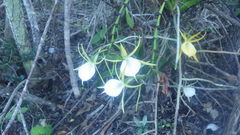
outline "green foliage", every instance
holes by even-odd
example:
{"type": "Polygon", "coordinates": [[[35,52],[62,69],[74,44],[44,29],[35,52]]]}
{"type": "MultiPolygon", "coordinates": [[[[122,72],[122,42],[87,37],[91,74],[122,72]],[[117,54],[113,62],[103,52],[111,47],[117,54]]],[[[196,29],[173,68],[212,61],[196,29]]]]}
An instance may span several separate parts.
{"type": "MultiPolygon", "coordinates": [[[[8,112],[4,118],[4,120],[7,120],[11,118],[13,114],[15,107],[12,111],[8,112]]],[[[20,111],[23,113],[27,112],[29,109],[25,107],[21,107],[23,108],[20,108],[20,111]]],[[[21,118],[20,114],[17,114],[17,119],[20,123],[21,122],[21,118]]]]}
{"type": "Polygon", "coordinates": [[[168,10],[170,10],[172,13],[174,10],[174,8],[176,4],[178,4],[180,8],[180,11],[183,12],[192,7],[200,3],[202,0],[167,0],[168,10]]]}
{"type": "Polygon", "coordinates": [[[130,16],[128,8],[126,8],[126,20],[129,27],[132,28],[134,27],[134,21],[132,17],[130,16]]]}
{"type": "Polygon", "coordinates": [[[93,43],[91,44],[95,44],[99,43],[104,40],[106,32],[107,32],[107,27],[105,26],[103,26],[102,29],[99,30],[93,37],[91,42],[93,43]]]}
{"type": "Polygon", "coordinates": [[[38,126],[34,126],[31,130],[30,133],[31,131],[31,135],[51,135],[52,131],[52,126],[50,125],[42,126],[36,125],[38,126]]]}
{"type": "Polygon", "coordinates": [[[158,128],[162,129],[165,128],[173,128],[173,123],[171,123],[165,120],[163,120],[159,123],[158,124],[158,128]]]}
{"type": "Polygon", "coordinates": [[[136,135],[140,135],[145,132],[146,132],[148,127],[146,126],[147,122],[147,117],[145,114],[143,118],[141,119],[143,120],[140,120],[135,117],[133,117],[133,120],[137,127],[136,132],[135,131],[136,135]]]}
{"type": "Polygon", "coordinates": [[[112,40],[112,43],[115,39],[116,41],[116,36],[115,38],[117,31],[118,33],[119,28],[118,27],[120,26],[118,26],[120,22],[120,19],[123,13],[125,13],[126,21],[129,27],[132,28],[134,27],[134,21],[132,17],[130,16],[128,7],[126,6],[129,2],[129,0],[125,0],[122,4],[122,5],[118,13],[118,15],[114,23],[114,25],[111,32],[112,36],[111,42],[112,40]]]}
{"type": "Polygon", "coordinates": [[[23,75],[19,75],[15,73],[23,68],[21,64],[20,63],[30,60],[33,56],[33,52],[32,54],[25,54],[24,57],[20,57],[18,51],[18,49],[16,48],[14,40],[6,40],[0,39],[0,66],[1,78],[0,80],[13,83],[13,84],[17,84],[22,81],[25,77],[23,75]]]}
{"type": "Polygon", "coordinates": [[[234,12],[235,14],[235,15],[239,16],[237,15],[240,15],[240,2],[234,1],[227,1],[226,4],[230,6],[238,6],[238,8],[236,8],[234,12]]]}

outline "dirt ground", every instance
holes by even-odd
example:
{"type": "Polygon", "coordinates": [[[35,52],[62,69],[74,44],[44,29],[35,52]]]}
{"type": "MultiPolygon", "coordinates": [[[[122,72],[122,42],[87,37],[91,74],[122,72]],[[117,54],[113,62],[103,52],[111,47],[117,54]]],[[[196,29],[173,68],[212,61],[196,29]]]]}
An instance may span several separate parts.
{"type": "MultiPolygon", "coordinates": [[[[36,62],[40,73],[29,81],[38,81],[35,85],[28,87],[27,92],[24,96],[21,108],[27,108],[27,111],[22,113],[26,123],[17,117],[6,134],[11,135],[24,135],[34,127],[44,121],[52,127],[52,135],[161,135],[172,135],[175,126],[174,119],[177,123],[176,135],[240,135],[240,97],[239,93],[240,65],[239,59],[240,37],[240,15],[234,12],[240,9],[240,3],[236,5],[227,4],[230,0],[204,0],[181,13],[180,18],[180,28],[182,32],[192,35],[198,32],[206,33],[205,38],[193,44],[198,49],[197,55],[199,62],[182,54],[181,59],[181,68],[175,69],[176,47],[176,42],[159,38],[157,54],[159,59],[159,72],[154,72],[147,77],[137,80],[145,83],[141,88],[140,98],[138,88],[126,89],[124,107],[125,111],[123,114],[121,103],[122,96],[113,98],[103,93],[103,89],[98,87],[103,85],[97,74],[90,80],[83,83],[77,75],[77,71],[74,71],[80,93],[78,98],[74,97],[69,72],[69,68],[66,59],[64,41],[64,0],[59,0],[54,11],[41,53],[41,58],[36,62]],[[196,89],[196,95],[187,99],[181,88],[178,96],[179,75],[181,70],[181,76],[182,86],[190,86],[196,89]],[[178,112],[176,121],[176,111],[178,112]],[[25,130],[23,125],[27,126],[25,130]]],[[[71,55],[74,69],[86,62],[79,54],[78,47],[81,43],[89,55],[102,46],[111,43],[111,30],[118,15],[119,10],[122,5],[122,0],[73,0],[70,10],[70,25],[71,55]],[[107,31],[102,39],[93,44],[94,36],[106,25],[107,31]]],[[[155,29],[159,29],[159,36],[167,38],[176,39],[176,21],[177,11],[171,12],[166,7],[161,16],[160,26],[156,27],[158,13],[162,0],[131,0],[127,5],[134,22],[134,27],[129,27],[125,19],[120,19],[121,29],[118,33],[120,40],[132,36],[142,36],[143,49],[138,57],[145,60],[150,60],[153,52],[152,45],[154,38],[146,38],[153,35],[155,29]]],[[[13,40],[6,38],[7,21],[4,6],[0,6],[0,94],[1,126],[1,132],[3,132],[11,117],[7,118],[3,111],[13,93],[14,99],[8,107],[7,112],[13,111],[20,97],[27,74],[23,67],[23,58],[20,58],[13,40]]],[[[32,4],[35,10],[40,33],[43,33],[48,18],[51,13],[54,1],[32,0],[32,4]]],[[[33,42],[29,21],[26,14],[24,18],[28,32],[29,42],[33,42]]],[[[123,41],[122,44],[127,44],[127,50],[133,50],[131,43],[135,43],[136,38],[130,38],[123,41]]],[[[104,73],[107,69],[103,66],[99,66],[99,72],[104,73]]],[[[0,5],[4,1],[0,0],[0,5]]],[[[33,59],[34,55],[29,57],[33,59]]]]}

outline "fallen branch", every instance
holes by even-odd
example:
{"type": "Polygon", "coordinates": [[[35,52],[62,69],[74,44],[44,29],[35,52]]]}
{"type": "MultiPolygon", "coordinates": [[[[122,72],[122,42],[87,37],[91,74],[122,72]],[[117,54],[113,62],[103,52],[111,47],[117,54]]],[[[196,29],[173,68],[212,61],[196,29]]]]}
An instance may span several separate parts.
{"type": "Polygon", "coordinates": [[[36,14],[32,5],[32,4],[31,0],[23,0],[24,5],[27,13],[28,19],[30,23],[32,34],[33,41],[35,49],[36,47],[37,49],[36,45],[37,46],[40,39],[39,29],[37,21],[36,14]]]}
{"type": "Polygon", "coordinates": [[[73,93],[76,98],[80,96],[80,92],[78,87],[77,80],[75,74],[73,70],[73,64],[71,56],[70,45],[70,28],[69,24],[70,20],[70,12],[71,2],[73,1],[69,0],[65,0],[64,5],[64,36],[65,52],[66,58],[68,66],[69,73],[70,77],[71,84],[73,93]]]}
{"type": "MultiPolygon", "coordinates": [[[[175,111],[174,120],[174,124],[173,135],[177,135],[177,124],[179,112],[180,100],[181,92],[182,82],[182,78],[181,59],[179,59],[178,64],[176,63],[177,64],[176,67],[178,66],[179,77],[179,81],[177,89],[177,95],[176,104],[175,111]]],[[[177,40],[177,45],[179,48],[180,44],[180,34],[179,36],[180,30],[180,10],[178,6],[177,7],[177,17],[176,24],[177,40]]],[[[180,48],[179,50],[177,50],[179,53],[180,48]]],[[[178,59],[178,58],[179,57],[175,58],[178,59]]]]}
{"type": "MultiPolygon", "coordinates": [[[[19,87],[14,89],[15,88],[10,87],[4,88],[4,87],[0,85],[0,96],[3,97],[7,97],[10,99],[7,101],[11,104],[12,99],[15,97],[17,97],[17,99],[20,98],[21,94],[21,92],[18,92],[19,87]],[[11,97],[9,93],[11,93],[12,91],[11,97]]],[[[33,103],[42,105],[46,105],[52,108],[53,109],[57,108],[55,107],[57,106],[53,103],[49,101],[47,101],[41,98],[31,94],[27,93],[26,93],[23,98],[23,100],[28,101],[33,103]]],[[[6,111],[3,111],[1,115],[1,117],[3,113],[6,113],[6,111]]],[[[7,102],[6,107],[8,104],[7,102]]]]}

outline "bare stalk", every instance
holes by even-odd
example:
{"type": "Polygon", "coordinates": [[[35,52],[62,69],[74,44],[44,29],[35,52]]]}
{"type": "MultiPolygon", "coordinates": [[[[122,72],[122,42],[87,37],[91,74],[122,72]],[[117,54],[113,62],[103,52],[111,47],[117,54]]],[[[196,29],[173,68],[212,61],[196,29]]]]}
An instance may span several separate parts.
{"type": "Polygon", "coordinates": [[[73,64],[71,56],[70,45],[70,24],[69,26],[70,18],[70,9],[72,0],[65,0],[64,5],[64,36],[65,52],[66,58],[68,66],[69,73],[70,77],[71,84],[72,86],[72,90],[74,94],[74,95],[76,98],[80,96],[80,92],[78,87],[77,80],[75,74],[73,70],[73,64]]]}

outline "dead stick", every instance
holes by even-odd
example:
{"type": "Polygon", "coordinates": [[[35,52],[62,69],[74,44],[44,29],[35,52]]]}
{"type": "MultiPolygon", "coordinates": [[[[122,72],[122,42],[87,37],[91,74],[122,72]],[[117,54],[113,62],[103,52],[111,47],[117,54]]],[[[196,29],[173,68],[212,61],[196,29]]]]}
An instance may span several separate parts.
{"type": "Polygon", "coordinates": [[[70,77],[70,81],[71,81],[72,88],[74,95],[76,98],[80,96],[80,92],[78,87],[77,80],[75,74],[73,70],[73,64],[71,56],[70,45],[70,28],[69,24],[70,20],[70,9],[72,0],[65,0],[64,3],[64,36],[65,52],[66,58],[68,66],[69,73],[70,77]]]}

